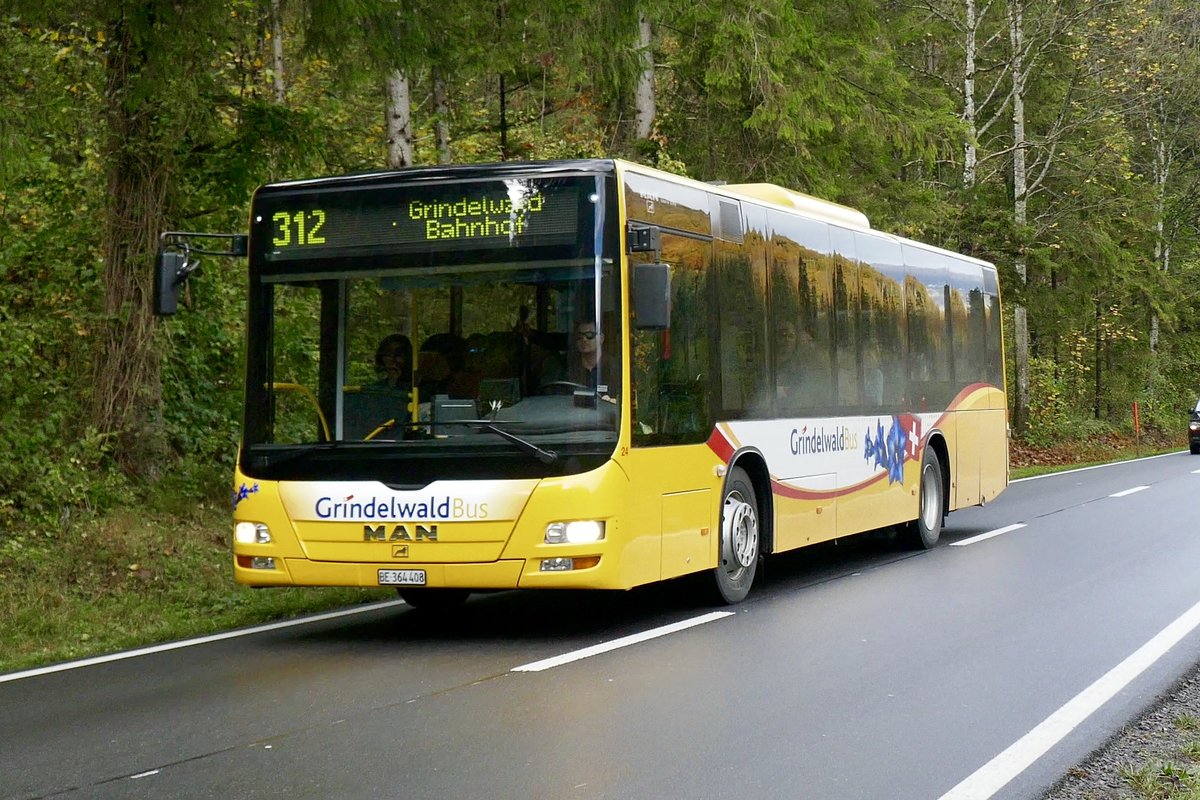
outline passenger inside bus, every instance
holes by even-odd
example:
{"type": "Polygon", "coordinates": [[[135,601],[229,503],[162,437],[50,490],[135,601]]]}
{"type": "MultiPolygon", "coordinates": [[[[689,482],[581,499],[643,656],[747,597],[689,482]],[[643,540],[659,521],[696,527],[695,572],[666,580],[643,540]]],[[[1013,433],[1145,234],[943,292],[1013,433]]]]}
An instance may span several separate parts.
{"type": "Polygon", "coordinates": [[[391,438],[403,430],[403,426],[396,427],[395,423],[408,417],[412,378],[412,351],[410,339],[402,334],[390,334],[380,341],[375,351],[374,366],[377,377],[375,381],[364,385],[347,385],[344,390],[342,415],[343,425],[341,436],[345,439],[391,438]]]}
{"type": "Polygon", "coordinates": [[[375,355],[375,371],[378,377],[373,386],[401,390],[406,392],[411,391],[413,358],[411,342],[406,335],[396,333],[387,336],[379,342],[375,355]]]}
{"type": "Polygon", "coordinates": [[[436,333],[427,338],[421,346],[418,363],[418,388],[421,401],[425,402],[435,394],[447,394],[453,372],[462,369],[466,348],[462,338],[450,333],[436,333]]]}

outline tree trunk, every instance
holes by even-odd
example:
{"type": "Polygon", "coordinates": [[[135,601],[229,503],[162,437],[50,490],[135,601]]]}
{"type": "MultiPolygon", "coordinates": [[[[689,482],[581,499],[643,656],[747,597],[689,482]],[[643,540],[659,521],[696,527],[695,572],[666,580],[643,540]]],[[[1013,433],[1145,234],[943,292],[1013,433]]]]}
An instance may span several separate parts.
{"type": "Polygon", "coordinates": [[[387,163],[390,168],[397,169],[410,166],[414,163],[411,124],[411,102],[410,89],[407,75],[399,70],[394,70],[388,77],[386,81],[387,98],[386,119],[387,153],[387,163]]]}
{"type": "MultiPolygon", "coordinates": [[[[1154,260],[1157,267],[1165,272],[1169,265],[1169,249],[1165,237],[1166,194],[1171,164],[1165,143],[1161,138],[1155,143],[1154,158],[1154,178],[1156,195],[1155,202],[1155,233],[1154,260]]],[[[1152,354],[1156,352],[1159,338],[1159,319],[1157,313],[1152,310],[1151,315],[1149,347],[1152,354]]]]}
{"type": "Polygon", "coordinates": [[[507,102],[506,83],[505,76],[502,74],[498,76],[499,100],[500,158],[503,162],[509,159],[508,136],[507,113],[507,102]]]}
{"type": "Polygon", "coordinates": [[[652,31],[650,23],[644,11],[640,11],[638,19],[639,35],[638,53],[641,67],[636,94],[636,137],[641,140],[648,139],[652,133],[656,115],[656,101],[654,75],[654,62],[652,48],[652,31]]]}
{"type": "Polygon", "coordinates": [[[270,17],[272,40],[274,99],[276,104],[281,105],[286,101],[286,86],[284,78],[283,31],[281,5],[281,0],[271,0],[270,17]]]}
{"type": "Polygon", "coordinates": [[[975,81],[978,22],[976,16],[975,0],[965,0],[966,12],[965,25],[964,98],[963,115],[964,121],[967,125],[967,139],[965,145],[963,175],[963,187],[969,189],[975,185],[977,177],[977,143],[978,133],[975,100],[975,81]]]}
{"type": "MultiPolygon", "coordinates": [[[[151,313],[152,269],[159,231],[164,229],[167,182],[162,153],[155,140],[156,111],[152,100],[137,97],[136,84],[153,45],[130,29],[150,30],[150,23],[121,16],[108,24],[110,47],[106,62],[105,114],[108,128],[104,162],[107,166],[107,195],[99,235],[104,265],[103,321],[92,367],[94,422],[102,433],[113,434],[116,463],[128,474],[157,477],[168,453],[161,418],[162,389],[160,356],[154,341],[154,318],[151,313]]],[[[139,13],[132,6],[125,10],[126,16],[139,13]]]]}
{"type": "Polygon", "coordinates": [[[452,163],[452,156],[450,147],[449,112],[445,78],[440,70],[433,69],[433,89],[435,121],[435,130],[436,146],[439,164],[447,164],[452,163]]]}
{"type": "MultiPolygon", "coordinates": [[[[1010,41],[1012,56],[1013,157],[1012,161],[1014,225],[1020,238],[1024,239],[1027,222],[1027,178],[1025,117],[1024,106],[1025,80],[1023,16],[1022,0],[1010,0],[1008,9],[1010,41]]],[[[1014,430],[1019,434],[1027,430],[1030,398],[1029,379],[1029,335],[1026,310],[1022,299],[1014,306],[1014,364],[1016,372],[1016,396],[1013,411],[1014,430]]],[[[1023,241],[1016,257],[1015,266],[1022,294],[1027,282],[1027,262],[1023,241]]]]}
{"type": "Polygon", "coordinates": [[[1101,304],[1098,298],[1095,302],[1094,365],[1094,419],[1101,419],[1102,409],[1102,374],[1103,362],[1102,358],[1103,348],[1103,338],[1101,304]]]}

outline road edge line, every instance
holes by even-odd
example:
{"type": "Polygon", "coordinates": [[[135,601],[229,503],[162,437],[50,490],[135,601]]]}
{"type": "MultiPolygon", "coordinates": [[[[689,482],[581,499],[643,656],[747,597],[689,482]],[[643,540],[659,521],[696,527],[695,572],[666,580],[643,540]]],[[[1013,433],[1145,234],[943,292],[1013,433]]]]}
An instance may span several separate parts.
{"type": "Polygon", "coordinates": [[[943,795],[938,800],[985,800],[992,797],[1002,788],[1063,739],[1088,717],[1145,671],[1187,635],[1200,626],[1200,602],[1198,602],[1133,653],[1086,688],[1018,740],[943,795]]]}
{"type": "Polygon", "coordinates": [[[261,633],[332,619],[403,604],[401,599],[361,605],[346,609],[307,616],[215,634],[82,659],[0,675],[0,684],[19,680],[138,657],[192,646],[261,633]]]}

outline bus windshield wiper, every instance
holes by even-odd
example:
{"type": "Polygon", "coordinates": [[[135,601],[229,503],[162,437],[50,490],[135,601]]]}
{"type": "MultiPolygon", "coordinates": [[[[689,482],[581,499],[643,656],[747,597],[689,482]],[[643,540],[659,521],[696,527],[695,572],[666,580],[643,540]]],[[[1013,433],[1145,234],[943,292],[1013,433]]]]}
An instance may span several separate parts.
{"type": "Polygon", "coordinates": [[[495,434],[517,446],[521,451],[530,455],[545,464],[554,463],[558,458],[558,454],[554,451],[546,450],[499,427],[495,422],[488,420],[462,420],[457,422],[486,430],[495,434]]]}

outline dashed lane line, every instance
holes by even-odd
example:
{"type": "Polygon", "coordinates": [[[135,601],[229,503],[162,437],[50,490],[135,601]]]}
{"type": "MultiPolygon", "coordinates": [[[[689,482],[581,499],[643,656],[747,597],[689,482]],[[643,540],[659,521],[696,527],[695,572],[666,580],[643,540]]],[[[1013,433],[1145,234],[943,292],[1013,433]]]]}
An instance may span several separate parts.
{"type": "Polygon", "coordinates": [[[538,672],[663,636],[734,615],[733,611],[719,611],[664,626],[581,649],[513,668],[512,672],[538,672]]]}

